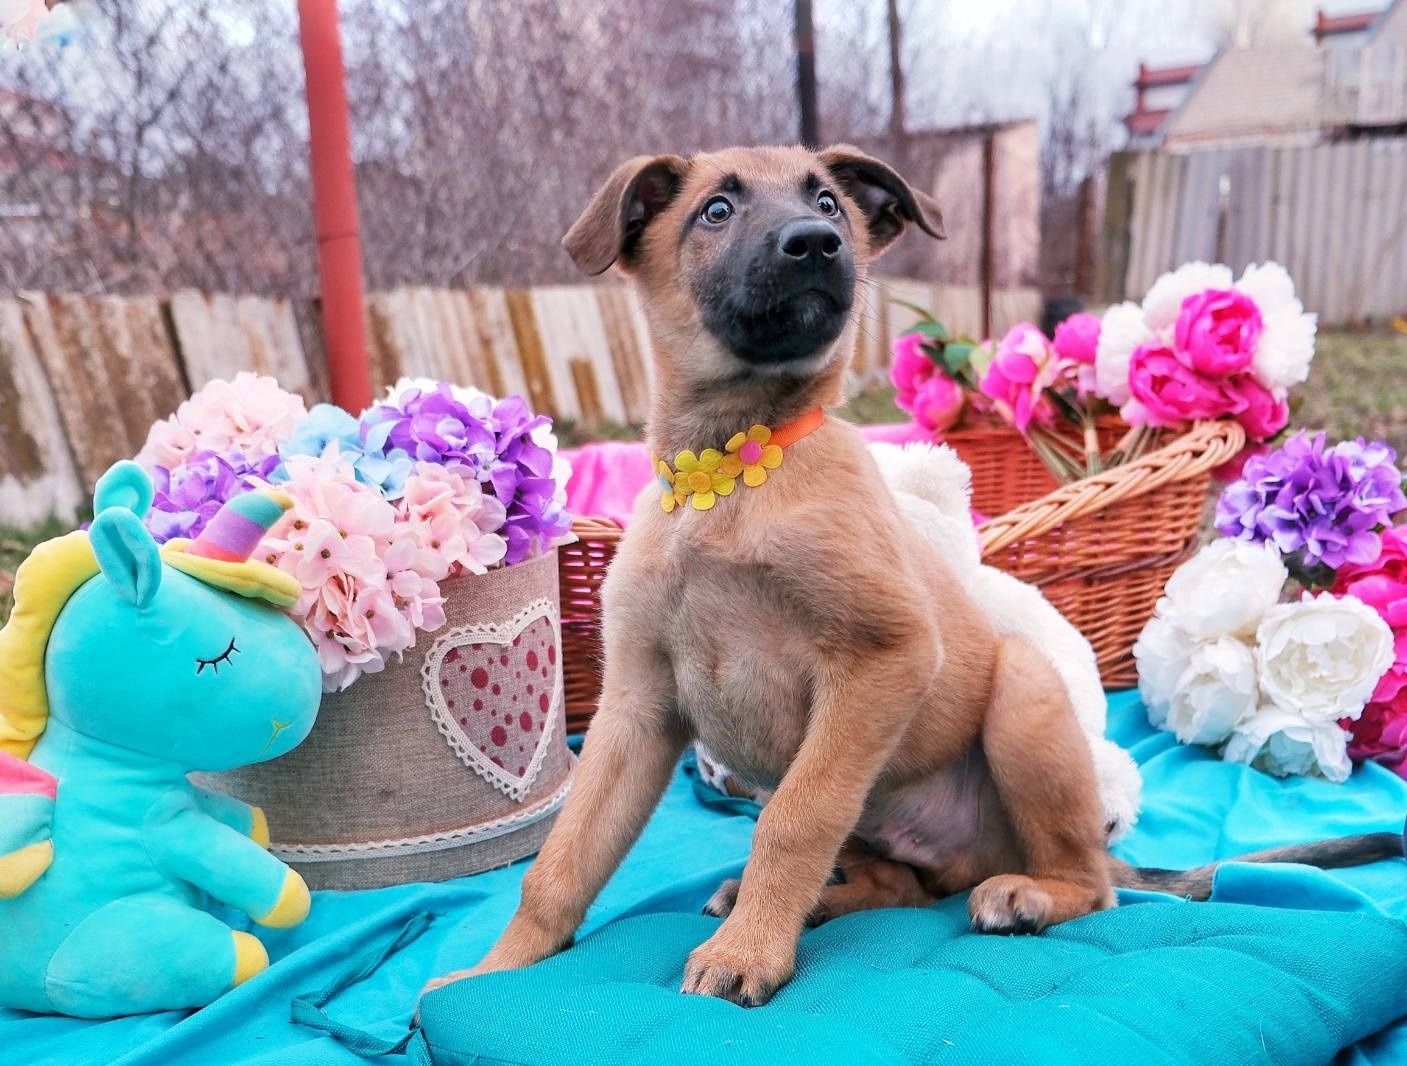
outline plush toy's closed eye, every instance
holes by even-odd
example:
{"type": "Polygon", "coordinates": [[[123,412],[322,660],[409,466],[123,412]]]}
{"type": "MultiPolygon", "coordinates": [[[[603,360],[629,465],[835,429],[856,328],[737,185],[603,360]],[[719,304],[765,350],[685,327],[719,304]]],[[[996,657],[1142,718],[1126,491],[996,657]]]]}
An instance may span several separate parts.
{"type": "Polygon", "coordinates": [[[196,657],[196,674],[198,675],[211,667],[218,676],[220,665],[229,663],[234,655],[239,653],[235,638],[231,638],[227,646],[222,653],[211,658],[196,657]]]}

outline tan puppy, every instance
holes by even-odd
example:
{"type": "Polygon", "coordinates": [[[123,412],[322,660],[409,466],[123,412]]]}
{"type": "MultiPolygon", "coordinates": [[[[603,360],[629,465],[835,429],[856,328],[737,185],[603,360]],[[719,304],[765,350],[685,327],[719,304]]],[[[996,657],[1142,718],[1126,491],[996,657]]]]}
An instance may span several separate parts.
{"type": "MultiPolygon", "coordinates": [[[[917,905],[969,888],[972,927],[986,932],[1029,932],[1112,905],[1111,868],[1139,880],[1107,856],[1089,747],[1052,666],[1020,639],[998,636],[938,554],[901,518],[861,436],[844,421],[829,420],[791,446],[763,485],[738,488],[710,509],[662,511],[658,487],[643,493],[604,590],[606,655],[603,699],[587,736],[575,788],[523,885],[521,906],[498,943],[476,967],[431,984],[533,963],[568,946],[588,907],[643,828],[687,742],[698,737],[738,775],[775,793],[762,812],[743,880],[724,885],[709,905],[725,921],[687,960],[682,990],[757,1005],[792,975],[798,939],[806,924],[876,906],[917,905]],[[839,861],[844,882],[827,884],[839,861]]],[[[886,165],[846,145],[815,153],[799,148],[736,149],[694,157],[637,157],[616,170],[568,234],[564,245],[580,267],[596,275],[618,261],[639,288],[653,342],[657,370],[648,442],[658,457],[718,447],[755,423],[780,428],[814,407],[839,402],[868,264],[910,224],[941,237],[939,210],[886,165]]],[[[1171,875],[1149,873],[1141,883],[1167,884],[1171,875]]]]}

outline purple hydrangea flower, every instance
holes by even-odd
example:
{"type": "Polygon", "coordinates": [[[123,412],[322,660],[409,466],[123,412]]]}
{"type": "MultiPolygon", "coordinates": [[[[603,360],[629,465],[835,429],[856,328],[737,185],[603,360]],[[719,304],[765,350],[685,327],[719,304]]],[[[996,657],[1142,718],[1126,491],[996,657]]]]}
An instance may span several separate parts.
{"type": "Polygon", "coordinates": [[[505,506],[506,517],[501,532],[507,543],[505,564],[512,565],[541,552],[570,530],[571,518],[556,499],[552,451],[536,442],[535,431],[551,425],[550,418],[534,414],[520,395],[496,401],[484,393],[461,401],[447,383],[439,383],[432,389],[408,388],[392,400],[375,405],[362,415],[361,432],[367,449],[374,452],[397,447],[418,460],[467,469],[505,506]]]}
{"type": "Polygon", "coordinates": [[[1226,536],[1258,542],[1272,542],[1283,555],[1301,554],[1307,563],[1336,569],[1347,563],[1366,565],[1375,561],[1381,548],[1380,530],[1391,523],[1393,514],[1407,508],[1394,448],[1384,443],[1353,440],[1326,447],[1324,432],[1312,435],[1301,430],[1280,448],[1247,461],[1240,479],[1227,487],[1217,504],[1216,528],[1226,536]]]}
{"type": "Polygon", "coordinates": [[[414,459],[444,465],[456,463],[468,466],[478,475],[490,467],[496,455],[496,436],[485,418],[470,411],[467,405],[456,399],[448,383],[439,383],[433,390],[407,389],[394,401],[377,404],[363,413],[361,424],[362,436],[369,451],[384,453],[394,448],[401,449],[414,459]]]}
{"type": "Polygon", "coordinates": [[[159,544],[178,537],[194,538],[199,535],[207,523],[228,499],[267,484],[279,461],[277,454],[252,460],[237,452],[200,451],[194,454],[182,465],[173,469],[157,465],[152,471],[155,493],[145,524],[159,544]]]}

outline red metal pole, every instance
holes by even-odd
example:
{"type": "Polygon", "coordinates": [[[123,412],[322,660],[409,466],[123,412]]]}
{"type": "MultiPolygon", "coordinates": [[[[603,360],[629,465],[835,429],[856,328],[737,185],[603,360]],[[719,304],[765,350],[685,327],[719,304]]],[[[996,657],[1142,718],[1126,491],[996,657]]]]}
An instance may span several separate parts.
{"type": "Polygon", "coordinates": [[[355,181],[350,144],[350,128],[336,0],[299,0],[300,36],[306,74],[313,196],[322,291],[323,331],[332,402],[355,414],[371,403],[372,393],[364,323],[362,266],[355,181]]]}

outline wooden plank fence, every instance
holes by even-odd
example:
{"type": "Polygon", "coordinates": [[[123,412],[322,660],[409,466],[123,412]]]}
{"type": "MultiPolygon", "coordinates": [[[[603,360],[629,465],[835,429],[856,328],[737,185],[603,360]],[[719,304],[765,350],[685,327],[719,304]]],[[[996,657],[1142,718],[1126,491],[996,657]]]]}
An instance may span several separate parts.
{"type": "MultiPolygon", "coordinates": [[[[30,527],[52,514],[69,520],[86,504],[95,480],[113,461],[139,451],[151,423],[170,415],[191,390],[244,369],[271,375],[312,403],[328,394],[315,306],[286,300],[182,291],[167,298],[20,294],[0,297],[0,526],[30,527]]],[[[524,394],[536,409],[589,426],[608,421],[638,423],[645,419],[652,378],[649,338],[634,291],[619,285],[572,285],[525,290],[407,288],[369,295],[365,311],[373,386],[378,392],[404,376],[437,378],[476,386],[497,395],[524,394]]],[[[891,302],[895,297],[930,308],[954,330],[975,334],[981,327],[981,296],[976,288],[877,278],[866,290],[852,372],[858,385],[886,377],[891,339],[912,322],[913,314],[891,302]]],[[[1042,302],[1036,289],[1013,289],[993,294],[996,327],[1038,318],[1042,302]]]]}
{"type": "Polygon", "coordinates": [[[1383,322],[1407,311],[1407,138],[1370,139],[1300,148],[1261,147],[1205,150],[1187,154],[1148,152],[1119,153],[1112,161],[1101,257],[1101,300],[1140,299],[1160,274],[1192,259],[1226,263],[1238,274],[1246,265],[1271,259],[1281,262],[1295,279],[1299,297],[1327,325],[1360,325],[1383,322]]]}

